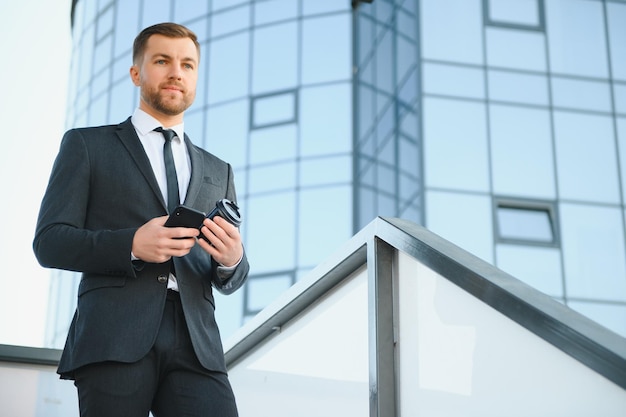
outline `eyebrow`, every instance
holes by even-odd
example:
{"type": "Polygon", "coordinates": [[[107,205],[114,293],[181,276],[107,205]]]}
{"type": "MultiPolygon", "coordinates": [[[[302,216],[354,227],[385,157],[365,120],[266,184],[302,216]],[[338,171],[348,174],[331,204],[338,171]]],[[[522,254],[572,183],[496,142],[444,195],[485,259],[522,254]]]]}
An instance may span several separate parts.
{"type": "MultiPolygon", "coordinates": [[[[153,61],[155,59],[162,58],[170,60],[172,60],[172,58],[170,55],[163,53],[155,53],[152,57],[153,61]]],[[[197,60],[191,57],[185,57],[181,59],[184,62],[191,62],[197,65],[197,60]]]]}

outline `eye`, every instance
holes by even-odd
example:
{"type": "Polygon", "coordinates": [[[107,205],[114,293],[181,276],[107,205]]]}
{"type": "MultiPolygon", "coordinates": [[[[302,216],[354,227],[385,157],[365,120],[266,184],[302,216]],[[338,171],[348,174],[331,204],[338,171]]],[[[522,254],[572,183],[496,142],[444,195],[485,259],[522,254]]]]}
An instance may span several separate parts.
{"type": "Polygon", "coordinates": [[[195,69],[193,68],[195,67],[191,64],[186,63],[185,65],[184,63],[184,68],[191,70],[195,69]]]}
{"type": "Polygon", "coordinates": [[[163,65],[167,62],[163,59],[158,59],[160,60],[156,60],[155,63],[159,65],[163,65]]]}

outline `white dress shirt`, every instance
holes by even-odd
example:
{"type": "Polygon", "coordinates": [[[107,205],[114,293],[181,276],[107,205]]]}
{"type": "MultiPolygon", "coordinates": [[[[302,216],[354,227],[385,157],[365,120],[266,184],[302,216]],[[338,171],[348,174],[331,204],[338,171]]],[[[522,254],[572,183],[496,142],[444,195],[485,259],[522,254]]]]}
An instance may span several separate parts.
{"type": "MultiPolygon", "coordinates": [[[[164,138],[162,133],[153,131],[158,127],[164,127],[154,118],[142,110],[137,108],[131,118],[132,123],[147,155],[165,201],[168,201],[167,182],[163,152],[164,138]]],[[[166,128],[176,131],[176,137],[172,141],[172,149],[179,187],[179,202],[184,203],[191,175],[191,162],[186,144],[184,140],[184,123],[166,128]]],[[[222,279],[229,278],[241,261],[241,259],[234,265],[229,267],[218,265],[218,276],[222,279]]],[[[177,278],[170,272],[168,283],[168,289],[178,291],[177,278]]],[[[131,252],[131,260],[139,260],[134,256],[131,252]]]]}
{"type": "MultiPolygon", "coordinates": [[[[163,153],[164,137],[161,132],[155,132],[154,129],[158,127],[166,128],[157,120],[142,110],[137,108],[131,118],[132,123],[147,155],[150,161],[152,168],[165,201],[168,201],[167,180],[163,153]]],[[[176,137],[172,141],[172,151],[177,175],[179,192],[179,202],[184,202],[190,180],[191,172],[191,162],[184,139],[184,123],[167,128],[176,131],[176,137]]],[[[176,277],[170,272],[168,283],[168,289],[178,291],[178,287],[176,277]]],[[[132,253],[130,259],[136,259],[132,253]]]]}

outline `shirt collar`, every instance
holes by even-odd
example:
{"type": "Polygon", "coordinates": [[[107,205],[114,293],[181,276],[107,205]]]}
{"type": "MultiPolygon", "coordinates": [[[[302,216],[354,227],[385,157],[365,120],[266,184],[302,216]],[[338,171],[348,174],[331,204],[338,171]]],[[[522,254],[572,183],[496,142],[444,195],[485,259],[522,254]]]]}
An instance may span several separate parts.
{"type": "MultiPolygon", "coordinates": [[[[156,119],[144,111],[137,107],[132,116],[131,121],[133,125],[141,135],[145,136],[158,127],[163,127],[161,123],[156,119]]],[[[177,125],[171,126],[167,128],[169,129],[174,130],[181,141],[184,136],[184,122],[177,125]]]]}

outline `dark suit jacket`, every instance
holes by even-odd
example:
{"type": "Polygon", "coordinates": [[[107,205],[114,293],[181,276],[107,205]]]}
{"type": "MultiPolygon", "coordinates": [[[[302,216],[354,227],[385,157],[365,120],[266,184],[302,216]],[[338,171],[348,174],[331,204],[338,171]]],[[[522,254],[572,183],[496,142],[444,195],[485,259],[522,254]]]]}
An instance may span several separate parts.
{"type": "MultiPolygon", "coordinates": [[[[65,134],[42,202],[33,247],[41,266],[83,272],[78,292],[78,303],[58,369],[62,377],[71,378],[74,370],[86,364],[105,361],[135,362],[146,355],[155,341],[164,307],[170,263],[132,263],[130,257],[133,237],[137,229],[151,218],[167,215],[166,205],[146,154],[129,119],[118,125],[70,130],[65,134]]],[[[214,316],[215,305],[211,287],[228,294],[243,286],[250,266],[245,255],[232,276],[224,281],[217,274],[217,264],[197,244],[187,256],[173,259],[184,312],[195,351],[202,365],[211,370],[225,371],[221,340],[214,316]]],[[[206,212],[210,211],[221,197],[236,200],[232,169],[230,165],[191,143],[186,137],[192,168],[190,183],[184,204],[206,212]]]]}

